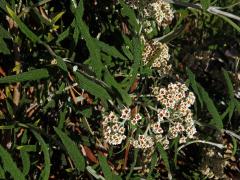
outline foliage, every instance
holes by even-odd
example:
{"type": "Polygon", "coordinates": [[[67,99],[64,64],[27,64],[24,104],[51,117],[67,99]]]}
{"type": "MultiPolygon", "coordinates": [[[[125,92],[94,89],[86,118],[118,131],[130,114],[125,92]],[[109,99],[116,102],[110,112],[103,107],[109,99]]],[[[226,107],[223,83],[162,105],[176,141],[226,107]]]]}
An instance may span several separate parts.
{"type": "Polygon", "coordinates": [[[240,153],[239,149],[240,87],[239,49],[240,45],[240,3],[236,0],[196,0],[172,1],[116,0],[112,1],[82,0],[61,1],[53,0],[14,0],[10,1],[0,0],[0,155],[0,179],[140,179],[201,179],[222,177],[229,178],[238,178],[240,153]],[[160,92],[165,90],[171,93],[172,86],[180,88],[174,97],[160,96],[160,92]],[[174,128],[178,126],[184,128],[175,134],[174,128]],[[175,102],[172,107],[164,99],[175,102]],[[177,93],[185,94],[177,100],[177,93]],[[161,112],[166,112],[170,114],[161,117],[161,112]],[[162,19],[159,13],[164,15],[162,19]]]}

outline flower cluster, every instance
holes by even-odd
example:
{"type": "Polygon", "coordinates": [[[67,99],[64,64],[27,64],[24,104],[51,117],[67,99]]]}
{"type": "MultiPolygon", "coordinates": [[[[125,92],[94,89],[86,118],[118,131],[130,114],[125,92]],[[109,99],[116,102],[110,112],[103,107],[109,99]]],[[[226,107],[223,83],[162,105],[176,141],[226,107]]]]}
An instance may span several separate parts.
{"type": "MultiPolygon", "coordinates": [[[[165,120],[169,122],[168,134],[168,138],[172,139],[177,137],[180,136],[180,143],[185,143],[187,139],[188,138],[193,139],[196,132],[196,129],[192,117],[192,113],[190,109],[190,106],[194,104],[195,100],[195,97],[193,93],[188,91],[188,87],[184,84],[178,82],[176,83],[171,83],[166,87],[168,88],[153,88],[153,93],[158,101],[163,105],[163,108],[158,110],[158,123],[164,122],[165,120]]],[[[153,129],[152,127],[154,133],[156,133],[156,127],[158,127],[158,125],[154,125],[153,129]]]]}
{"type": "Polygon", "coordinates": [[[116,145],[121,144],[124,139],[126,139],[125,133],[125,129],[123,125],[124,124],[120,122],[119,119],[114,112],[111,112],[108,116],[104,116],[104,119],[102,123],[103,127],[103,132],[104,138],[108,143],[112,145],[116,145]]]}
{"type": "Polygon", "coordinates": [[[127,131],[131,134],[130,141],[134,148],[146,149],[153,148],[155,143],[160,143],[164,149],[169,149],[170,140],[180,136],[179,143],[186,143],[187,139],[193,139],[196,131],[190,108],[195,102],[195,97],[193,93],[188,91],[188,87],[184,84],[178,82],[176,83],[171,83],[165,88],[153,88],[153,93],[155,97],[161,104],[162,108],[157,110],[157,120],[151,119],[151,117],[143,120],[147,126],[144,132],[139,134],[139,131],[136,131],[136,128],[143,128],[142,124],[138,122],[142,120],[142,116],[138,113],[133,111],[129,108],[126,107],[122,109],[120,115],[115,114],[114,112],[110,112],[110,114],[104,117],[104,119],[102,123],[103,127],[104,138],[106,142],[112,145],[118,145],[122,143],[126,138],[125,132],[127,127],[127,131]]]}
{"type": "Polygon", "coordinates": [[[143,7],[143,14],[144,18],[148,20],[155,19],[159,27],[165,27],[170,24],[174,16],[173,10],[171,8],[170,4],[166,2],[163,0],[151,0],[147,1],[135,0],[127,0],[127,2],[132,8],[136,9],[140,7],[143,7]]]}
{"type": "Polygon", "coordinates": [[[139,135],[137,140],[133,140],[131,143],[135,149],[136,148],[144,149],[152,147],[154,145],[154,141],[152,137],[148,135],[144,135],[146,134],[142,135],[139,135]]]}
{"type": "Polygon", "coordinates": [[[168,64],[170,57],[169,53],[169,49],[167,45],[160,42],[147,42],[146,44],[145,42],[145,46],[142,57],[143,59],[144,64],[146,65],[149,63],[150,63],[152,68],[156,68],[157,69],[160,76],[169,74],[169,73],[171,69],[171,65],[168,64]]]}
{"type": "Polygon", "coordinates": [[[104,139],[110,144],[113,145],[117,145],[122,143],[122,141],[126,139],[125,130],[125,123],[128,122],[132,124],[133,125],[137,125],[138,123],[142,118],[140,114],[138,113],[137,113],[134,115],[131,114],[131,109],[127,108],[125,108],[121,110],[121,114],[119,118],[114,112],[110,112],[110,114],[106,116],[104,116],[102,124],[103,128],[104,139]]]}

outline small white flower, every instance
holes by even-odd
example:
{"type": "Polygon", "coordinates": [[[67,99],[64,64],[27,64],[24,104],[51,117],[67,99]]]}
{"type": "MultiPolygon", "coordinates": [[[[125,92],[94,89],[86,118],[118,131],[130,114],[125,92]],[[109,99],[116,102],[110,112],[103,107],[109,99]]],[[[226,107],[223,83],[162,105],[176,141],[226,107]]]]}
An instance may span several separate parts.
{"type": "Polygon", "coordinates": [[[76,72],[78,70],[78,66],[74,65],[73,68],[73,72],[76,72]]]}

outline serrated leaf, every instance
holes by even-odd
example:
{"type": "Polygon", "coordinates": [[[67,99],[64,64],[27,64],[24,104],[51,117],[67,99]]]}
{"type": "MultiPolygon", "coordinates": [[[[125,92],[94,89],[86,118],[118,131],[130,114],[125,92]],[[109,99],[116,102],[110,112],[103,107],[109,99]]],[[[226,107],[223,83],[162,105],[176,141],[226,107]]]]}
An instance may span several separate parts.
{"type": "Polygon", "coordinates": [[[98,155],[99,162],[105,178],[107,179],[105,180],[112,180],[113,178],[113,174],[107,162],[107,161],[106,157],[103,156],[99,154],[98,155]]]}
{"type": "Polygon", "coordinates": [[[124,103],[128,106],[130,106],[132,102],[131,98],[127,92],[128,91],[123,90],[121,86],[114,78],[107,69],[105,69],[104,74],[104,78],[105,82],[115,88],[116,92],[117,90],[121,96],[122,99],[124,103]]]}
{"type": "Polygon", "coordinates": [[[95,42],[90,34],[87,26],[83,20],[83,14],[84,10],[83,1],[80,1],[78,6],[75,12],[75,16],[76,24],[78,28],[81,33],[82,37],[85,39],[87,47],[88,47],[90,55],[90,65],[92,66],[97,77],[100,79],[103,66],[103,65],[101,61],[100,49],[99,48],[95,43],[95,42]]]}
{"type": "Polygon", "coordinates": [[[131,72],[130,74],[128,86],[128,90],[130,89],[132,85],[135,81],[141,65],[142,55],[142,49],[140,40],[136,38],[133,38],[132,42],[133,46],[133,52],[134,62],[132,66],[131,67],[131,72]]]}
{"type": "Polygon", "coordinates": [[[70,28],[68,27],[67,29],[60,34],[58,36],[56,43],[59,43],[68,37],[70,33],[70,28]]]}
{"type": "Polygon", "coordinates": [[[140,25],[137,20],[137,18],[135,14],[133,9],[132,9],[122,0],[119,1],[122,7],[121,12],[121,13],[124,17],[128,17],[128,21],[132,27],[134,31],[138,34],[140,30],[140,25]]]}
{"type": "Polygon", "coordinates": [[[10,173],[14,180],[25,180],[25,178],[22,172],[17,168],[16,164],[13,160],[10,154],[0,145],[0,156],[2,160],[2,163],[4,170],[10,173]]]}
{"type": "Polygon", "coordinates": [[[216,128],[221,129],[223,128],[223,124],[221,116],[220,116],[218,111],[214,104],[213,100],[210,98],[208,94],[200,84],[198,84],[198,88],[200,92],[202,98],[210,114],[212,115],[213,119],[210,123],[214,125],[216,128]]]}
{"type": "Polygon", "coordinates": [[[108,92],[101,86],[92,81],[84,76],[77,72],[73,73],[75,74],[76,80],[79,86],[83,89],[84,89],[91,94],[103,100],[106,100],[111,99],[111,98],[108,92]]]}
{"type": "Polygon", "coordinates": [[[44,158],[44,168],[41,172],[41,176],[40,174],[41,179],[46,180],[50,179],[49,178],[50,172],[50,164],[51,164],[50,160],[49,149],[47,145],[41,136],[41,135],[34,131],[32,131],[32,132],[38,141],[41,146],[42,152],[43,150],[44,158]]]}
{"type": "Polygon", "coordinates": [[[26,81],[33,80],[39,80],[44,78],[48,78],[49,76],[48,70],[43,68],[44,69],[40,69],[30,70],[31,71],[21,73],[21,74],[9,76],[1,77],[0,80],[0,84],[7,83],[13,83],[26,81]]]}
{"type": "Polygon", "coordinates": [[[8,13],[13,19],[17,24],[19,28],[22,32],[23,33],[32,41],[35,43],[40,41],[39,37],[30,30],[20,19],[14,12],[15,11],[13,11],[7,6],[6,8],[8,12],[8,13]]]}
{"type": "Polygon", "coordinates": [[[127,60],[127,58],[122,55],[116,48],[105,43],[96,39],[95,40],[96,44],[98,45],[101,50],[109,55],[114,57],[117,58],[124,60],[127,60]]]}
{"type": "Polygon", "coordinates": [[[57,134],[61,140],[65,147],[70,157],[74,163],[74,164],[78,171],[79,171],[83,172],[85,169],[85,161],[83,156],[80,152],[80,151],[78,147],[65,133],[58,129],[59,128],[54,127],[54,129],[57,134]]]}

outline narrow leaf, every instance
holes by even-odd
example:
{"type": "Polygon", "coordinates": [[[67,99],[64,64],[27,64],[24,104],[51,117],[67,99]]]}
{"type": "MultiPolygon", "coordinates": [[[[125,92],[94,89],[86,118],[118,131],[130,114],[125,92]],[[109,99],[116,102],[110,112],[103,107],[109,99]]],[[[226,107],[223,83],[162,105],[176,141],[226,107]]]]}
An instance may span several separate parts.
{"type": "Polygon", "coordinates": [[[141,63],[142,55],[142,49],[140,40],[136,38],[133,38],[133,51],[134,63],[131,68],[131,71],[129,81],[128,90],[129,90],[136,79],[137,75],[138,74],[141,63]]]}
{"type": "Polygon", "coordinates": [[[7,45],[1,37],[0,38],[0,53],[2,53],[6,55],[6,54],[10,54],[10,52],[7,46],[7,45]]]}
{"type": "Polygon", "coordinates": [[[122,7],[121,12],[124,17],[128,17],[128,21],[133,28],[136,33],[138,33],[140,30],[140,25],[137,21],[137,19],[133,9],[132,9],[122,0],[120,0],[120,3],[122,7]]]}
{"type": "Polygon", "coordinates": [[[61,57],[57,56],[56,58],[57,64],[59,68],[66,72],[68,72],[66,64],[61,57]]]}
{"type": "Polygon", "coordinates": [[[99,162],[103,172],[104,176],[106,179],[107,180],[111,180],[113,179],[113,175],[111,170],[107,162],[107,161],[106,157],[103,156],[99,154],[98,155],[99,162]]]}
{"type": "Polygon", "coordinates": [[[0,25],[0,37],[8,39],[11,39],[11,34],[0,25]]]}
{"type": "Polygon", "coordinates": [[[4,170],[3,169],[1,165],[0,166],[0,179],[6,179],[4,170]]]}
{"type": "Polygon", "coordinates": [[[2,160],[3,168],[10,173],[14,180],[25,180],[25,178],[22,172],[17,168],[16,164],[13,160],[10,154],[0,145],[0,156],[2,160]]]}
{"type": "Polygon", "coordinates": [[[27,176],[29,172],[30,168],[30,157],[28,153],[29,152],[24,151],[20,151],[20,155],[22,160],[23,168],[23,172],[24,176],[27,176]]]}
{"type": "Polygon", "coordinates": [[[109,55],[114,57],[117,58],[124,60],[127,60],[127,58],[122,55],[116,48],[105,43],[96,39],[95,41],[97,45],[98,45],[101,50],[109,55]]]}
{"type": "Polygon", "coordinates": [[[195,79],[195,76],[189,68],[187,68],[186,71],[187,71],[188,77],[190,81],[191,87],[192,87],[195,94],[197,94],[199,102],[200,102],[202,108],[203,106],[203,101],[197,86],[197,83],[195,79]]]}
{"type": "Polygon", "coordinates": [[[164,149],[160,143],[157,143],[157,150],[158,150],[160,154],[162,159],[163,159],[164,164],[170,175],[171,173],[169,162],[167,153],[164,149]]]}
{"type": "Polygon", "coordinates": [[[50,159],[49,150],[47,145],[43,139],[37,132],[33,131],[32,131],[34,135],[40,144],[44,155],[44,168],[41,173],[41,179],[46,180],[50,179],[49,178],[50,172],[50,163],[51,165],[50,159]]]}
{"type": "Polygon", "coordinates": [[[39,37],[30,30],[20,19],[14,12],[15,11],[13,11],[7,6],[6,8],[9,14],[17,24],[19,28],[29,39],[35,43],[39,41],[40,41],[39,37]]]}
{"type": "Polygon", "coordinates": [[[213,118],[212,122],[209,122],[214,125],[215,125],[216,128],[221,129],[223,128],[223,124],[222,121],[221,116],[220,116],[218,111],[214,104],[213,100],[210,98],[208,94],[200,84],[198,84],[198,89],[199,89],[203,100],[208,110],[212,116],[213,118]]]}
{"type": "Polygon", "coordinates": [[[227,71],[224,69],[222,69],[224,76],[227,86],[229,95],[232,100],[234,97],[234,90],[233,85],[227,71]]]}
{"type": "Polygon", "coordinates": [[[34,69],[36,70],[31,70],[27,72],[24,72],[20,74],[16,75],[8,76],[0,78],[0,84],[7,83],[11,83],[27,81],[32,80],[38,80],[49,77],[49,74],[47,69],[34,69]]]}
{"type": "Polygon", "coordinates": [[[80,152],[80,151],[78,147],[65,133],[58,129],[59,128],[54,127],[54,129],[57,134],[61,140],[65,147],[71,159],[73,160],[74,164],[78,171],[84,171],[85,169],[85,161],[83,156],[80,152]]]}
{"type": "Polygon", "coordinates": [[[100,78],[103,66],[102,62],[101,61],[100,50],[93,39],[90,34],[87,26],[83,20],[83,13],[84,11],[83,0],[81,0],[75,12],[75,14],[76,24],[82,36],[85,40],[90,53],[90,64],[93,68],[98,78],[100,78]]]}
{"type": "Polygon", "coordinates": [[[104,74],[105,82],[114,87],[120,94],[122,98],[122,99],[127,106],[130,106],[132,102],[131,98],[127,92],[128,91],[123,90],[121,86],[114,78],[107,69],[105,69],[104,74]]]}
{"type": "Polygon", "coordinates": [[[92,81],[84,76],[77,72],[73,73],[75,74],[76,80],[78,84],[81,88],[86,90],[87,91],[91,94],[103,100],[106,99],[111,99],[111,98],[107,91],[101,86],[92,81]]]}
{"type": "Polygon", "coordinates": [[[235,29],[239,32],[240,32],[240,26],[239,26],[229,18],[225,16],[219,15],[217,15],[223,19],[228,23],[235,29]]]}

